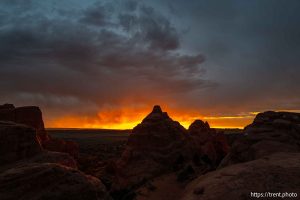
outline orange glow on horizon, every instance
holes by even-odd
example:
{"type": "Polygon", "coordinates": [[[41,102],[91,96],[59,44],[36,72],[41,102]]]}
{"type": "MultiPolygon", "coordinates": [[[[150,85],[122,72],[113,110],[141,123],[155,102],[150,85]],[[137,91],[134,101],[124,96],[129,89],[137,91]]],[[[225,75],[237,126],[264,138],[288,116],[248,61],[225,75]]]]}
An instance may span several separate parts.
{"type": "MultiPolygon", "coordinates": [[[[49,121],[46,120],[45,124],[47,128],[80,128],[103,129],[131,129],[141,122],[151,110],[143,108],[124,108],[120,109],[108,109],[100,111],[97,115],[93,116],[85,116],[73,115],[65,116],[49,121]]],[[[204,121],[208,121],[211,127],[216,128],[242,128],[252,122],[255,115],[251,113],[247,115],[239,116],[202,116],[198,113],[189,111],[190,112],[171,109],[166,109],[163,107],[163,111],[168,111],[168,115],[174,120],[178,121],[183,126],[186,128],[196,119],[200,119],[204,121]]]]}

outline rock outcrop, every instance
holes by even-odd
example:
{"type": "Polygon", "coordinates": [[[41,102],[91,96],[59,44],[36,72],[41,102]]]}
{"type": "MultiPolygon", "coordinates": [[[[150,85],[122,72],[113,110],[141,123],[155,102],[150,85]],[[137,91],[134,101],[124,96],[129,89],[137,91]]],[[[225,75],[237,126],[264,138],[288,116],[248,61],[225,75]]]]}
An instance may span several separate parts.
{"type": "Polygon", "coordinates": [[[99,179],[86,175],[75,169],[52,163],[31,163],[26,165],[10,169],[0,174],[0,195],[2,200],[28,199],[43,200],[67,200],[65,199],[80,200],[84,199],[93,200],[108,200],[110,198],[104,186],[99,179]]]}
{"type": "Polygon", "coordinates": [[[6,122],[0,121],[0,165],[8,164],[16,161],[24,159],[28,159],[42,152],[42,149],[39,142],[36,137],[36,133],[34,129],[30,127],[24,125],[18,124],[11,122],[6,122]]]}
{"type": "Polygon", "coordinates": [[[139,124],[134,128],[131,135],[129,136],[127,146],[116,166],[117,176],[117,180],[115,180],[115,184],[120,188],[127,188],[132,185],[141,183],[145,180],[149,179],[169,170],[170,170],[180,162],[184,162],[186,160],[191,159],[193,152],[186,129],[177,122],[171,119],[166,112],[163,112],[159,106],[154,106],[153,111],[139,124]]]}
{"type": "Polygon", "coordinates": [[[77,159],[78,157],[79,151],[79,147],[77,143],[72,141],[68,141],[61,139],[55,138],[51,138],[50,136],[50,139],[46,141],[43,142],[43,147],[48,150],[51,151],[63,152],[67,153],[73,157],[73,158],[77,159]]]}
{"type": "Polygon", "coordinates": [[[24,124],[28,126],[32,127],[36,130],[36,134],[39,141],[44,148],[52,151],[63,152],[68,153],[75,158],[77,158],[79,149],[78,150],[78,145],[74,142],[69,141],[65,141],[61,139],[55,139],[50,137],[47,133],[45,129],[41,110],[38,108],[40,107],[32,106],[16,107],[12,104],[5,104],[0,106],[0,121],[11,121],[20,124],[24,124]]]}
{"type": "Polygon", "coordinates": [[[198,178],[189,184],[184,193],[182,200],[218,200],[239,199],[237,200],[258,198],[258,196],[251,196],[251,193],[259,193],[263,195],[267,192],[280,193],[284,194],[287,192],[291,193],[290,196],[300,192],[300,153],[278,153],[263,158],[243,163],[232,165],[209,173],[198,178]]]}
{"type": "Polygon", "coordinates": [[[196,174],[203,173],[213,169],[218,162],[224,157],[228,150],[226,144],[226,138],[217,134],[214,130],[210,128],[208,123],[203,123],[199,120],[192,124],[188,131],[176,121],[172,120],[167,113],[162,111],[160,106],[154,106],[152,112],[141,121],[133,130],[128,140],[127,146],[121,157],[115,165],[116,180],[113,181],[113,189],[118,189],[129,188],[133,186],[141,184],[150,179],[169,172],[176,172],[178,181],[184,181],[190,178],[196,174]]]}
{"type": "Polygon", "coordinates": [[[222,162],[220,167],[228,166],[228,165],[254,160],[278,152],[300,152],[300,113],[279,112],[275,112],[269,111],[257,115],[252,124],[248,125],[244,130],[244,135],[235,140],[230,151],[230,152],[222,162]]]}
{"type": "Polygon", "coordinates": [[[30,199],[44,200],[45,199],[88,199],[93,200],[110,199],[108,194],[99,179],[86,175],[77,170],[76,162],[68,153],[50,152],[44,149],[37,138],[35,129],[31,127],[22,124],[18,124],[11,122],[0,122],[0,196],[1,200],[30,199]]]}
{"type": "Polygon", "coordinates": [[[208,123],[209,122],[204,122],[201,120],[196,120],[189,126],[188,131],[189,135],[192,137],[193,141],[201,154],[201,155],[206,161],[210,163],[212,168],[216,168],[222,159],[225,157],[229,150],[229,148],[226,137],[223,133],[217,133],[215,129],[211,129],[208,123]]]}
{"type": "Polygon", "coordinates": [[[253,123],[244,128],[244,133],[235,139],[231,148],[228,154],[223,160],[218,169],[198,178],[189,184],[182,199],[185,200],[208,199],[212,200],[239,199],[250,199],[252,194],[252,198],[262,197],[267,192],[279,193],[287,195],[298,195],[300,191],[300,133],[300,114],[296,113],[282,112],[274,112],[268,111],[257,115],[253,123]]]}
{"type": "Polygon", "coordinates": [[[15,163],[21,163],[39,162],[37,163],[49,162],[58,163],[73,168],[77,168],[76,162],[70,155],[66,153],[56,152],[51,152],[43,148],[37,138],[35,129],[31,127],[21,124],[17,124],[13,122],[6,122],[0,121],[0,155],[1,153],[0,162],[0,168],[3,167],[8,168],[15,165],[15,163]]]}
{"type": "Polygon", "coordinates": [[[0,107],[0,120],[5,121],[10,121],[15,122],[20,124],[24,124],[34,128],[37,132],[37,136],[40,141],[45,141],[49,139],[44,127],[44,123],[42,117],[42,113],[40,109],[38,107],[34,106],[15,107],[13,104],[5,104],[1,106],[0,107]]]}

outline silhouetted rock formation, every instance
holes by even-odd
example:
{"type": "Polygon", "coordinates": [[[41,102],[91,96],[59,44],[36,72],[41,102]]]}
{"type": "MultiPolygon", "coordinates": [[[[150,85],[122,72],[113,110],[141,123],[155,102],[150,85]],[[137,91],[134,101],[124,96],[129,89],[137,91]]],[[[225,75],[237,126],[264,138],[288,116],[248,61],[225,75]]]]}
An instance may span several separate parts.
{"type": "Polygon", "coordinates": [[[8,164],[22,159],[30,158],[36,155],[42,151],[42,149],[36,137],[36,133],[34,129],[30,127],[24,125],[16,124],[12,122],[6,122],[0,121],[0,165],[8,164]]]}
{"type": "Polygon", "coordinates": [[[179,159],[185,160],[191,158],[193,151],[192,151],[186,129],[177,122],[172,120],[164,111],[163,113],[159,106],[154,106],[153,111],[139,124],[134,128],[128,140],[127,146],[120,159],[117,164],[117,179],[118,177],[117,184],[121,188],[140,183],[147,179],[154,177],[165,171],[172,169],[179,159]]]}
{"type": "Polygon", "coordinates": [[[233,165],[211,172],[198,178],[190,183],[185,190],[182,200],[192,200],[207,199],[211,200],[246,199],[255,199],[255,197],[250,198],[251,193],[258,192],[279,192],[283,193],[287,192],[300,193],[300,183],[299,179],[300,175],[300,153],[278,153],[266,157],[248,162],[233,165]]]}
{"type": "Polygon", "coordinates": [[[5,121],[10,121],[18,123],[27,125],[36,129],[38,138],[41,141],[45,141],[49,139],[44,127],[44,123],[42,118],[42,114],[39,108],[35,106],[16,107],[15,108],[13,104],[5,104],[1,106],[0,107],[0,120],[5,121]]]}
{"type": "Polygon", "coordinates": [[[199,120],[196,120],[190,125],[188,129],[191,134],[196,134],[205,132],[209,132],[211,130],[209,125],[208,122],[202,122],[204,121],[197,119],[199,120]]]}
{"type": "Polygon", "coordinates": [[[91,176],[87,176],[75,169],[77,168],[75,160],[68,153],[50,152],[43,149],[36,136],[36,131],[31,127],[21,124],[17,124],[13,122],[0,122],[0,196],[1,200],[30,199],[44,200],[45,199],[89,199],[93,200],[110,199],[102,183],[97,179],[91,176]]]}
{"type": "Polygon", "coordinates": [[[51,138],[50,136],[50,139],[46,141],[43,142],[43,147],[48,150],[51,151],[64,152],[69,154],[76,159],[78,158],[79,148],[78,144],[76,142],[70,141],[66,141],[62,139],[55,138],[51,138]]]}
{"type": "Polygon", "coordinates": [[[300,152],[300,113],[278,112],[267,111],[269,112],[259,113],[251,124],[244,128],[244,136],[237,139],[233,144],[230,152],[222,162],[221,166],[225,166],[237,163],[244,162],[257,159],[277,152],[300,152]]]}
{"type": "Polygon", "coordinates": [[[300,191],[300,117],[300,113],[276,112],[268,111],[257,115],[252,124],[245,127],[243,134],[235,140],[229,153],[223,160],[218,170],[209,173],[198,178],[189,184],[184,195],[183,200],[209,199],[213,200],[238,199],[249,199],[251,192],[279,192],[283,193],[288,192],[299,193],[300,191]]]}
{"type": "Polygon", "coordinates": [[[0,120],[5,121],[10,121],[15,122],[20,124],[24,124],[34,128],[36,132],[37,137],[43,147],[51,151],[64,152],[68,153],[75,158],[79,157],[78,156],[78,145],[74,142],[65,141],[61,139],[54,139],[49,136],[46,131],[44,127],[44,121],[43,123],[42,113],[39,107],[34,106],[16,107],[12,104],[5,104],[0,106],[0,120]]]}
{"type": "Polygon", "coordinates": [[[154,106],[152,112],[141,121],[133,130],[128,140],[127,146],[116,166],[116,179],[114,182],[115,189],[129,188],[134,185],[142,183],[152,178],[167,172],[178,171],[178,181],[184,181],[192,177],[199,171],[203,173],[214,168],[214,165],[223,158],[227,151],[226,138],[218,135],[209,127],[208,123],[203,123],[199,120],[192,124],[188,131],[176,121],[172,120],[167,113],[162,111],[160,106],[154,106]]]}
{"type": "Polygon", "coordinates": [[[64,200],[68,199],[77,200],[81,200],[85,199],[90,200],[109,200],[110,198],[104,186],[99,179],[84,174],[78,170],[51,163],[33,163],[10,169],[0,174],[0,192],[1,200],[29,199],[42,200],[64,200]]]}
{"type": "Polygon", "coordinates": [[[43,162],[49,162],[58,163],[70,167],[77,168],[76,162],[70,155],[66,153],[56,152],[51,152],[44,150],[36,136],[36,131],[31,127],[21,124],[17,124],[13,122],[6,122],[0,121],[0,155],[1,153],[0,162],[0,167],[13,165],[17,162],[21,163],[36,162],[40,163],[43,162]]]}
{"type": "Polygon", "coordinates": [[[223,133],[218,133],[214,130],[216,129],[211,129],[208,123],[209,122],[204,122],[201,120],[196,120],[189,126],[188,131],[189,133],[196,145],[200,152],[202,157],[207,159],[208,162],[210,162],[213,168],[217,167],[220,162],[225,156],[228,152],[229,151],[229,147],[225,136],[223,133]]]}

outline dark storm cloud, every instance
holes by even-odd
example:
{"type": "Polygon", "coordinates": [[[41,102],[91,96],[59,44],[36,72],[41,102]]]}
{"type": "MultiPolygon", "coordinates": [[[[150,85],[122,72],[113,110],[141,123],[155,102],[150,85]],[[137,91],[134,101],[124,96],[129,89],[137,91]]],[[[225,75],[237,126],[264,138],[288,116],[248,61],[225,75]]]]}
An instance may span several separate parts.
{"type": "Polygon", "coordinates": [[[138,2],[133,0],[128,0],[127,2],[126,0],[125,6],[124,6],[126,10],[131,11],[135,11],[136,10],[138,6],[138,2]]]}
{"type": "Polygon", "coordinates": [[[227,113],[234,108],[248,110],[281,109],[296,109],[300,108],[299,99],[300,80],[298,76],[300,72],[300,25],[299,27],[300,15],[299,13],[300,5],[299,1],[294,0],[288,1],[279,0],[269,1],[265,0],[243,1],[234,0],[224,1],[191,1],[187,4],[181,0],[174,0],[167,3],[167,8],[178,24],[184,24],[189,30],[183,39],[183,46],[193,51],[201,51],[206,57],[205,67],[209,69],[211,77],[218,80],[220,85],[215,91],[209,91],[210,98],[205,99],[201,98],[201,104],[206,107],[216,108],[227,107],[227,113]],[[215,107],[212,103],[212,99],[219,99],[219,106],[215,107]]]}
{"type": "Polygon", "coordinates": [[[112,24],[110,20],[110,15],[114,10],[114,9],[113,5],[109,4],[104,5],[100,3],[96,3],[96,4],[88,8],[83,12],[83,16],[79,19],[80,22],[89,24],[97,26],[105,26],[110,25],[112,24]]]}
{"type": "Polygon", "coordinates": [[[127,14],[119,14],[119,22],[125,31],[134,32],[138,36],[144,41],[149,41],[150,47],[154,49],[165,50],[173,50],[179,48],[179,37],[177,31],[170,23],[171,22],[158,13],[151,7],[146,6],[142,6],[138,15],[131,14],[125,13],[127,14]]]}
{"type": "MultiPolygon", "coordinates": [[[[83,9],[82,14],[71,18],[67,15],[60,17],[62,9],[50,14],[44,13],[40,10],[23,13],[22,15],[7,15],[0,33],[0,45],[1,101],[12,101],[18,104],[25,104],[30,103],[53,109],[49,111],[58,110],[65,112],[85,112],[89,113],[93,108],[96,113],[103,105],[110,105],[117,106],[124,98],[132,104],[144,98],[149,101],[172,99],[178,97],[184,100],[184,94],[207,87],[214,87],[214,84],[201,78],[204,72],[199,66],[203,61],[203,56],[197,54],[193,55],[183,54],[176,51],[179,47],[179,38],[176,28],[171,25],[170,21],[154,9],[143,4],[135,4],[131,1],[123,12],[118,12],[118,15],[113,16],[114,7],[110,4],[102,4],[98,2],[83,9]],[[124,22],[125,16],[131,16],[135,20],[130,22],[124,22]],[[125,28],[125,23],[129,23],[131,27],[125,28]],[[147,96],[152,93],[155,97],[147,96]],[[82,105],[86,106],[83,111],[82,105]],[[59,13],[57,17],[54,13],[59,13]]],[[[7,8],[11,12],[14,8],[7,8]]]]}
{"type": "Polygon", "coordinates": [[[90,0],[85,2],[77,0],[47,1],[0,1],[0,78],[1,101],[13,102],[20,105],[33,104],[48,108],[47,113],[58,109],[62,112],[91,112],[105,106],[112,106],[116,107],[125,102],[133,105],[142,102],[152,103],[167,102],[174,105],[200,110],[205,114],[224,113],[235,113],[271,109],[299,109],[300,63],[300,26],[299,1],[265,0],[242,1],[238,0],[221,1],[217,0],[192,0],[188,2],[182,0],[154,1],[98,1],[90,0]]]}

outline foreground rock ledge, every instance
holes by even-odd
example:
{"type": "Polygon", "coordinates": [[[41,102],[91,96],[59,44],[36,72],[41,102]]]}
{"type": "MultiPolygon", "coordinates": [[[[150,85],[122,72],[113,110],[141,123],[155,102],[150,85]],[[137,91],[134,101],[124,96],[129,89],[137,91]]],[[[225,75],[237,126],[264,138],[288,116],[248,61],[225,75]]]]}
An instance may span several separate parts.
{"type": "Polygon", "coordinates": [[[92,200],[111,199],[99,179],[84,174],[76,169],[76,162],[69,154],[57,152],[50,152],[46,150],[41,146],[39,141],[36,136],[36,130],[30,127],[24,125],[11,122],[0,122],[0,200],[14,200],[18,199],[31,200],[76,200],[85,199],[92,200]]]}
{"type": "Polygon", "coordinates": [[[276,112],[268,111],[263,113],[259,113],[254,120],[253,123],[245,127],[243,136],[238,138],[233,144],[229,154],[225,157],[220,166],[223,167],[238,163],[245,162],[261,158],[272,154],[278,152],[300,152],[300,113],[280,112],[276,112]]]}
{"type": "Polygon", "coordinates": [[[182,200],[224,200],[233,199],[242,200],[251,199],[250,194],[252,192],[291,192],[300,194],[300,153],[279,153],[273,155],[245,163],[237,164],[212,172],[198,178],[189,184],[184,193],[182,200]]]}
{"type": "Polygon", "coordinates": [[[88,200],[106,200],[110,199],[103,184],[98,179],[91,176],[88,176],[77,170],[52,163],[31,163],[24,166],[10,169],[0,174],[0,192],[1,200],[7,200],[24,199],[28,200],[32,199],[37,200],[88,200]]]}

